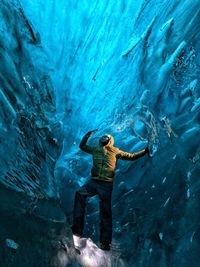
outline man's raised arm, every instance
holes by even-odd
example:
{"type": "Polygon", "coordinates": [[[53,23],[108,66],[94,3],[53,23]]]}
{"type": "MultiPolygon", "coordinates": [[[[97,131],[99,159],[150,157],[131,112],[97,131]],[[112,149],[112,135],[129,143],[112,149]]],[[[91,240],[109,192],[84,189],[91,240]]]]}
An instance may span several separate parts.
{"type": "Polygon", "coordinates": [[[89,131],[88,133],[84,135],[80,143],[79,148],[84,151],[90,154],[92,154],[92,153],[94,149],[94,147],[88,146],[87,143],[88,139],[91,135],[97,131],[98,130],[92,130],[94,131],[89,131]]]}

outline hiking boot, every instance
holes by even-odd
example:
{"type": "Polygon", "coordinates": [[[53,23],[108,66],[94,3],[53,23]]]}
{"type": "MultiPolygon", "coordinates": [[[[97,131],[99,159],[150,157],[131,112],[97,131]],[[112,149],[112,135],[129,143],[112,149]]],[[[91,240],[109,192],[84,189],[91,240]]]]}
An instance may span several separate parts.
{"type": "Polygon", "coordinates": [[[102,244],[101,242],[100,247],[100,249],[105,251],[109,251],[110,249],[110,244],[102,244]]]}
{"type": "Polygon", "coordinates": [[[82,236],[82,234],[79,230],[78,232],[76,228],[75,230],[75,227],[73,225],[71,226],[72,234],[81,238],[82,236]]]}

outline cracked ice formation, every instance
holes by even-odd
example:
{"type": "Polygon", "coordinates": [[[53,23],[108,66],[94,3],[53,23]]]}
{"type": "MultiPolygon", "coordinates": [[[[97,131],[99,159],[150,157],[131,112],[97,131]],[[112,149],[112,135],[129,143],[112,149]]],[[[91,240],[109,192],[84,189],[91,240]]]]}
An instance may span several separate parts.
{"type": "MultiPolygon", "coordinates": [[[[1,14],[0,31],[0,57],[1,145],[1,183],[5,186],[32,195],[33,199],[29,209],[44,217],[57,205],[48,206],[41,204],[40,196],[57,198],[60,193],[62,207],[70,218],[71,215],[74,190],[88,178],[91,165],[91,159],[77,149],[81,135],[92,128],[98,128],[99,131],[90,142],[96,144],[100,135],[107,132],[114,135],[116,145],[130,152],[141,149],[149,143],[152,149],[153,158],[144,158],[134,162],[121,162],[118,167],[113,198],[113,218],[114,224],[113,243],[119,245],[119,254],[112,259],[112,263],[122,260],[126,266],[165,266],[198,267],[199,257],[199,194],[200,190],[199,173],[200,156],[199,137],[200,106],[199,73],[199,48],[200,5],[198,0],[164,1],[145,0],[131,1],[95,1],[61,0],[9,1],[3,0],[0,5],[1,14]],[[34,207],[39,198],[39,211],[34,207]],[[52,174],[56,163],[55,180],[52,174]],[[62,146],[62,150],[57,163],[58,153],[62,146]]],[[[96,242],[98,238],[98,212],[96,199],[90,199],[86,220],[85,234],[96,242]]],[[[59,249],[60,261],[57,265],[63,266],[70,264],[67,252],[59,249]]]]}
{"type": "Polygon", "coordinates": [[[55,182],[53,178],[54,167],[58,152],[58,147],[54,139],[54,131],[53,127],[55,112],[54,99],[54,95],[48,70],[44,71],[44,66],[48,60],[43,49],[40,45],[39,33],[32,28],[32,26],[26,17],[18,1],[2,1],[0,5],[0,14],[1,18],[0,29],[0,56],[1,60],[0,71],[1,122],[0,137],[1,142],[0,146],[1,174],[1,183],[9,188],[32,195],[38,195],[38,197],[57,197],[55,182]],[[39,61],[39,57],[44,59],[39,61]]]}

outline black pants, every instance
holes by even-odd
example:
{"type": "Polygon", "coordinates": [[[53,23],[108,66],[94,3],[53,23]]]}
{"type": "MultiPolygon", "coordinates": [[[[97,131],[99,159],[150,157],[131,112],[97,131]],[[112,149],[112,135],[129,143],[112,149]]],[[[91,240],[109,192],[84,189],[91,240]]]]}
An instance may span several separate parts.
{"type": "Polygon", "coordinates": [[[102,181],[94,180],[91,179],[77,191],[76,190],[75,196],[73,216],[73,223],[72,230],[73,234],[82,235],[83,233],[84,223],[84,219],[86,203],[86,199],[93,196],[98,195],[100,200],[100,243],[105,244],[111,244],[112,238],[112,221],[111,200],[113,184],[110,182],[106,182],[102,181]]]}

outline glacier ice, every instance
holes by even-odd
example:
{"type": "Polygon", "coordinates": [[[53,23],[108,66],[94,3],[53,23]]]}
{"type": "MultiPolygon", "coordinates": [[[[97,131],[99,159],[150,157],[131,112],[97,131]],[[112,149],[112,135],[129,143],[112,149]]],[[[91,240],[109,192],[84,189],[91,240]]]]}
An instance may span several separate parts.
{"type": "Polygon", "coordinates": [[[2,0],[0,4],[0,158],[1,165],[0,176],[1,215],[0,234],[2,245],[0,251],[0,262],[5,266],[52,266],[61,267],[82,265],[86,267],[100,264],[104,266],[171,267],[199,267],[199,236],[200,148],[199,143],[200,123],[200,87],[199,83],[200,41],[200,4],[198,0],[177,1],[169,0],[108,1],[48,0],[2,0]],[[77,259],[74,250],[70,228],[74,191],[87,180],[93,162],[77,148],[81,137],[88,130],[98,128],[99,132],[90,143],[95,144],[101,134],[110,133],[115,136],[116,144],[122,149],[131,152],[138,150],[149,144],[152,157],[125,164],[121,162],[118,167],[113,195],[113,248],[110,257],[106,258],[97,247],[98,233],[98,203],[96,197],[89,202],[86,219],[85,237],[92,238],[86,240],[85,257],[77,259]],[[20,245],[15,255],[6,249],[5,241],[8,237],[20,245]]]}

